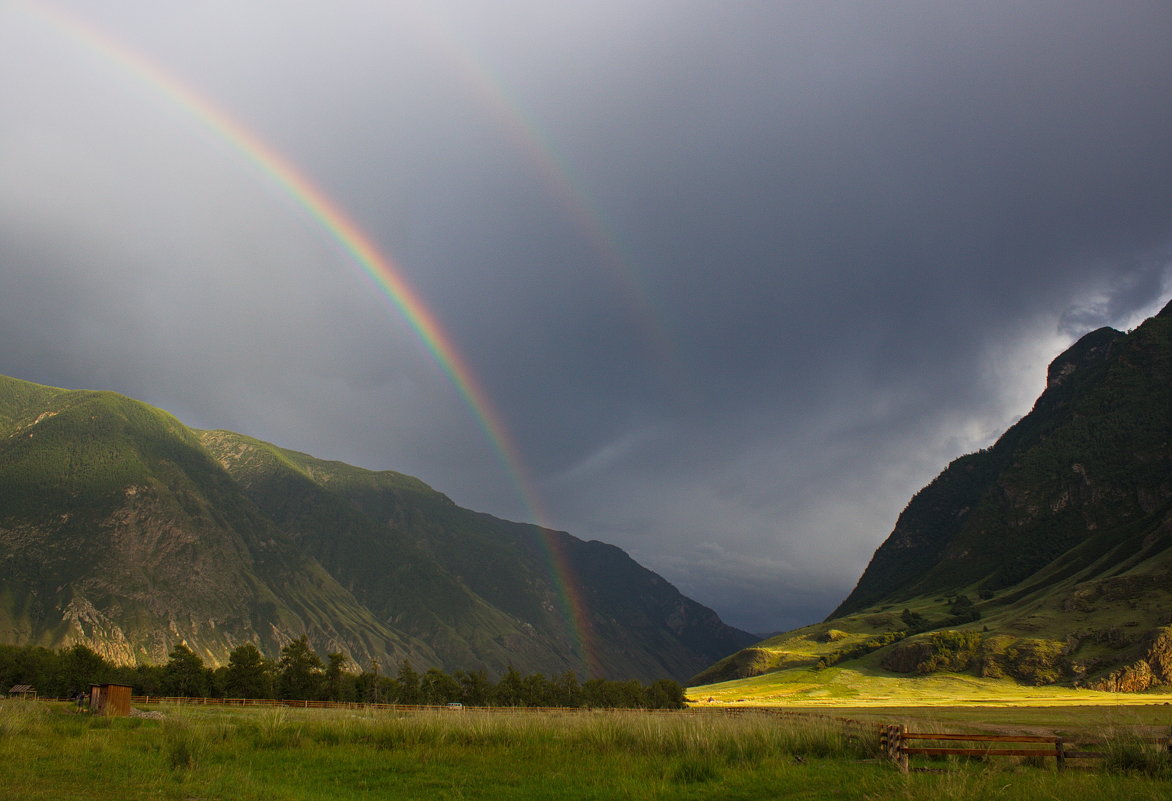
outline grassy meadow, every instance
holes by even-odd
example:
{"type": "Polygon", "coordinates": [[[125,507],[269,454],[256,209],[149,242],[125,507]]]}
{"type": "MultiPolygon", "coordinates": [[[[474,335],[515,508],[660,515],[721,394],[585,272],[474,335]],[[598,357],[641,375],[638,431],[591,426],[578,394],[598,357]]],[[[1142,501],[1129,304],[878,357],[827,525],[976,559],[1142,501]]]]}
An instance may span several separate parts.
{"type": "Polygon", "coordinates": [[[931,799],[1166,799],[1172,785],[1159,771],[1056,771],[1052,764],[1023,765],[1010,758],[978,763],[933,763],[938,772],[903,775],[876,755],[874,737],[850,737],[843,727],[828,718],[694,712],[490,713],[472,710],[411,713],[388,711],[202,707],[161,707],[157,719],[89,717],[58,703],[0,701],[0,797],[11,799],[77,799],[209,801],[341,801],[345,799],[633,799],[931,799]]]}
{"type": "MultiPolygon", "coordinates": [[[[868,657],[853,663],[858,666],[821,668],[803,667],[780,670],[749,678],[690,688],[687,696],[702,706],[796,706],[832,709],[846,707],[916,707],[974,705],[985,707],[1008,706],[1140,706],[1172,704],[1172,692],[1127,694],[1096,691],[1057,685],[1027,686],[1009,679],[982,678],[965,673],[934,673],[926,676],[890,673],[879,668],[874,657],[868,657]]],[[[1170,706],[1167,723],[1172,724],[1172,710],[1170,706]]]]}

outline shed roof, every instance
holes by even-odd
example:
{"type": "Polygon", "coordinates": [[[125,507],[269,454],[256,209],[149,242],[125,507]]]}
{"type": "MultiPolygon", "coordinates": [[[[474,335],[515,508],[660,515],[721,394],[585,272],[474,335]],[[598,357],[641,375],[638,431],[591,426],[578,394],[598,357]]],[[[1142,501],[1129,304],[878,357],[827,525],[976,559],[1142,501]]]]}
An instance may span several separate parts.
{"type": "Polygon", "coordinates": [[[14,685],[9,691],[9,694],[35,693],[35,689],[33,685],[25,684],[14,685]]]}

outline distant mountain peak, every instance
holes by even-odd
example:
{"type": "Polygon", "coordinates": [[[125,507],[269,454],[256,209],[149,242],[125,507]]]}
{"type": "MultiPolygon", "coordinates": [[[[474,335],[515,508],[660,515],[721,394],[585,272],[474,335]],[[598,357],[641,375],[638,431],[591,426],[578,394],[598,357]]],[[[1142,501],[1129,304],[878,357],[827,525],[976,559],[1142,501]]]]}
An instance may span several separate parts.
{"type": "Polygon", "coordinates": [[[1051,388],[1061,384],[1078,370],[1104,362],[1109,358],[1112,345],[1126,335],[1110,327],[1103,327],[1083,336],[1065,351],[1054,359],[1048,367],[1046,388],[1051,388]]]}
{"type": "Polygon", "coordinates": [[[1033,684],[1062,682],[1113,690],[1137,690],[1172,682],[1172,417],[1172,308],[1172,302],[1129,334],[1103,327],[1082,337],[1049,365],[1047,386],[1031,411],[988,448],[956,459],[911,499],[852,591],[826,621],[766,640],[719,662],[696,678],[697,682],[721,681],[781,669],[843,663],[898,672],[965,671],[988,677],[1010,677],[1033,684]]]}

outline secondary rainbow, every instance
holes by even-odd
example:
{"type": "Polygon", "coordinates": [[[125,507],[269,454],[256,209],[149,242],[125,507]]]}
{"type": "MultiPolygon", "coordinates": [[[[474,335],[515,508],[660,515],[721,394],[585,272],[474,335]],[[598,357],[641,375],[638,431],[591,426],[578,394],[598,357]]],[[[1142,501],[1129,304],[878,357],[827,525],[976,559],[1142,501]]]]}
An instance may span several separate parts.
{"type": "Polygon", "coordinates": [[[683,389],[687,389],[686,373],[668,326],[644,285],[632,259],[627,256],[619,240],[565,158],[560,155],[553,140],[501,77],[481,58],[477,58],[472,47],[458,38],[451,26],[445,24],[423,4],[403,8],[402,12],[415,28],[455,71],[469,93],[481,104],[512,143],[522,151],[549,193],[555,198],[579,233],[595,252],[599,263],[617,288],[631,320],[639,331],[656,367],[683,389]]]}
{"type": "Polygon", "coordinates": [[[270,145],[215,105],[152,61],[135,52],[85,20],[46,3],[21,4],[60,31],[126,70],[135,78],[179,106],[241,154],[317,222],[394,304],[451,382],[493,446],[516,487],[522,501],[540,527],[565,615],[579,651],[591,673],[596,673],[600,666],[593,644],[588,613],[558,535],[545,524],[546,517],[518,449],[485,390],[432,311],[408,283],[393,260],[378,249],[368,236],[346,216],[342,209],[270,145]]]}

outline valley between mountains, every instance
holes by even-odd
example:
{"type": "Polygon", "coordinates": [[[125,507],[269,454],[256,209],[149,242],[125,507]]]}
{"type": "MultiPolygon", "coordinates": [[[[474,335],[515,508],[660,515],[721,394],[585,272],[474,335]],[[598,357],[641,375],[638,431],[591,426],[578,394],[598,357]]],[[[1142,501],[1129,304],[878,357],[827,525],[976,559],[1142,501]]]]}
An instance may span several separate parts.
{"type": "Polygon", "coordinates": [[[319,653],[341,652],[359,669],[402,662],[448,670],[570,672],[599,678],[674,679],[779,693],[778,686],[827,687],[843,669],[877,680],[945,674],[968,679],[1132,692],[1172,685],[1172,309],[1171,305],[1129,333],[1105,328],[1087,334],[1051,363],[1046,388],[1032,410],[988,448],[957,459],[911,499],[855,588],[825,621],[756,642],[611,545],[463,509],[415,477],[317,459],[233,432],[192,430],[166,412],[114,393],[59,389],[0,377],[0,643],[61,647],[81,642],[116,663],[162,663],[176,644],[185,643],[211,665],[223,664],[232,648],[249,641],[270,657],[303,634],[319,653]]]}

